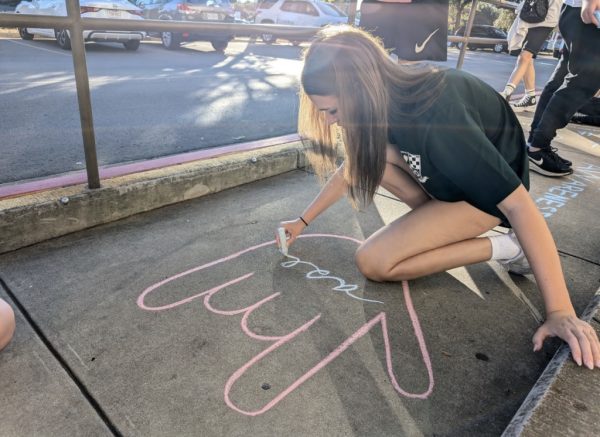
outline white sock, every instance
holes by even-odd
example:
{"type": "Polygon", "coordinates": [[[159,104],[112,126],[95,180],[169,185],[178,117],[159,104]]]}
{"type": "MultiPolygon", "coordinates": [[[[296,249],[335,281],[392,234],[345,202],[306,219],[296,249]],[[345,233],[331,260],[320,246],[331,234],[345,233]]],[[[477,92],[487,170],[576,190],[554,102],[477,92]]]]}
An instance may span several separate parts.
{"type": "Polygon", "coordinates": [[[513,258],[519,254],[521,250],[521,248],[517,242],[516,237],[512,236],[510,231],[508,234],[495,235],[490,237],[488,237],[491,243],[492,247],[492,260],[507,260],[513,258]]]}
{"type": "Polygon", "coordinates": [[[526,94],[529,96],[534,97],[535,95],[535,89],[531,89],[533,90],[525,90],[526,94]]]}
{"type": "Polygon", "coordinates": [[[511,83],[507,83],[504,90],[503,90],[502,94],[507,96],[512,94],[515,91],[516,87],[515,85],[511,83]]]}

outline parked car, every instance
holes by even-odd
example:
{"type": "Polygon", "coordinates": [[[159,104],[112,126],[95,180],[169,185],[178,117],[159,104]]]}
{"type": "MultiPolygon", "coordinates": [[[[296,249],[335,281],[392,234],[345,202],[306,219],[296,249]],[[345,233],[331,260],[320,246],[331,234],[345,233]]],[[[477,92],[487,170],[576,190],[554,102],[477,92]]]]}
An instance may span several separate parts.
{"type": "Polygon", "coordinates": [[[159,13],[165,3],[166,3],[170,0],[129,0],[138,7],[139,7],[142,12],[142,16],[146,19],[159,19],[159,13]]]}
{"type": "MultiPolygon", "coordinates": [[[[206,22],[234,22],[234,9],[229,0],[134,0],[143,13],[144,18],[153,19],[183,21],[206,22]]],[[[229,42],[233,39],[234,35],[212,34],[208,31],[199,31],[195,32],[161,32],[154,35],[160,37],[164,47],[171,50],[178,49],[182,42],[201,41],[209,41],[216,51],[223,52],[227,47],[229,42]]]]}
{"type": "MultiPolygon", "coordinates": [[[[348,22],[348,16],[333,4],[324,2],[319,0],[265,0],[258,4],[255,19],[255,23],[262,24],[272,24],[293,25],[315,27],[321,27],[330,24],[344,24],[348,22]]],[[[275,34],[265,33],[260,36],[265,43],[270,44],[276,40],[275,34]]],[[[296,45],[300,41],[291,41],[296,45]]]]}
{"type": "MultiPolygon", "coordinates": [[[[489,38],[503,39],[503,42],[481,44],[483,43],[475,43],[469,42],[467,49],[471,50],[484,49],[492,49],[495,53],[508,52],[507,34],[502,30],[490,25],[473,25],[470,34],[471,37],[489,38]]],[[[456,36],[464,36],[465,27],[461,26],[455,33],[456,36]]],[[[463,43],[458,43],[457,46],[460,49],[463,43]]]]}
{"type": "MultiPolygon", "coordinates": [[[[125,0],[80,0],[80,6],[81,16],[85,18],[109,18],[142,20],[140,8],[125,0]]],[[[145,32],[141,31],[88,30],[83,30],[83,37],[85,42],[115,42],[122,43],[127,50],[133,51],[138,49],[141,41],[145,36],[145,32]]],[[[36,15],[67,16],[66,4],[65,0],[32,0],[30,1],[23,1],[16,6],[15,12],[20,13],[36,15]]],[[[48,29],[28,27],[18,29],[22,40],[32,40],[36,35],[46,37],[55,38],[59,46],[68,51],[71,47],[70,32],[66,29],[48,29]]]]}

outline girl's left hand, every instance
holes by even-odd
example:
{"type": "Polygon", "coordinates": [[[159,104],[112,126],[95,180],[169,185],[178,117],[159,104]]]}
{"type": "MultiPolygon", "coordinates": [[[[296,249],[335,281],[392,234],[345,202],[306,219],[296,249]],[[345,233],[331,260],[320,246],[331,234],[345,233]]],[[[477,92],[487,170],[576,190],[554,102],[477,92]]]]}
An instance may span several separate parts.
{"type": "Polygon", "coordinates": [[[600,343],[596,332],[590,324],[581,320],[571,312],[567,311],[555,311],[548,314],[545,323],[538,329],[533,337],[534,351],[540,350],[544,340],[548,337],[556,336],[561,338],[569,345],[574,361],[579,365],[583,363],[589,368],[600,367],[600,343]]]}

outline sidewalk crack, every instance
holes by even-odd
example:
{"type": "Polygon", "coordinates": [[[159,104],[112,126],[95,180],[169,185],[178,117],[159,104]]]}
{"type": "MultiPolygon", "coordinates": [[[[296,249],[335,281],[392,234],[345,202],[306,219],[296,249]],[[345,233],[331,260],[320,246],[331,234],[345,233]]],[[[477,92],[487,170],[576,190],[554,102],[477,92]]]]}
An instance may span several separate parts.
{"type": "Polygon", "coordinates": [[[13,304],[18,310],[33,330],[40,340],[45,346],[74,383],[91,406],[114,436],[121,437],[122,435],[95,398],[92,395],[82,381],[76,375],[70,366],[50,341],[39,326],[13,292],[4,280],[0,276],[0,285],[4,290],[13,304]]]}

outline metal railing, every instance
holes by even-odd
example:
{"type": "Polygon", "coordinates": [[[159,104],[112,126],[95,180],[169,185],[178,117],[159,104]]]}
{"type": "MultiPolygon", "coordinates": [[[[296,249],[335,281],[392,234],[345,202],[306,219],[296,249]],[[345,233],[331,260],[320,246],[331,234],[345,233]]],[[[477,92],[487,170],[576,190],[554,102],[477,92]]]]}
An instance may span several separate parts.
{"type": "MultiPolygon", "coordinates": [[[[309,39],[321,29],[316,27],[286,26],[271,24],[192,22],[157,20],[137,20],[115,19],[81,18],[79,0],[66,0],[67,17],[9,13],[0,13],[0,27],[32,27],[56,29],[68,29],[70,33],[72,55],[80,116],[88,182],[88,187],[92,189],[101,188],[96,149],[89,83],[83,36],[83,30],[150,31],[176,31],[183,32],[202,31],[217,35],[233,35],[243,37],[256,37],[264,33],[268,33],[291,40],[300,40],[309,39]]],[[[461,48],[456,68],[462,69],[467,43],[496,43],[506,41],[501,39],[481,38],[473,38],[469,36],[471,31],[475,15],[477,0],[473,0],[464,36],[448,36],[449,41],[463,44],[461,48]]]]}

